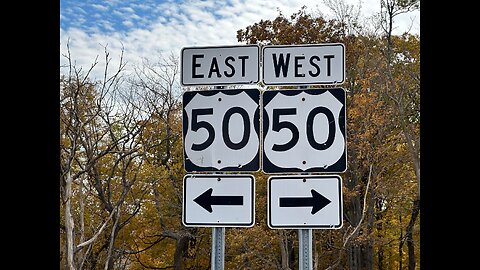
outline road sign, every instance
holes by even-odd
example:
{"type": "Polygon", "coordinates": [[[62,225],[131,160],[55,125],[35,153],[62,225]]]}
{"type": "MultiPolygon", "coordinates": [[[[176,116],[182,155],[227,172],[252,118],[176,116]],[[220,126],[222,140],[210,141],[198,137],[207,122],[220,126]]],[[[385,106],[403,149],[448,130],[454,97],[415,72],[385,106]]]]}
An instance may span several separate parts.
{"type": "Polygon", "coordinates": [[[341,88],[326,89],[284,90],[267,91],[263,92],[263,172],[268,173],[301,172],[345,172],[347,164],[346,158],[345,105],[345,90],[341,88]]]}
{"type": "Polygon", "coordinates": [[[254,225],[255,185],[255,178],[251,175],[236,175],[204,174],[202,175],[186,175],[183,180],[183,197],[182,220],[183,224],[188,227],[250,227],[254,225]]]}
{"type": "Polygon", "coordinates": [[[259,103],[260,93],[258,89],[243,89],[241,90],[221,90],[199,91],[191,91],[183,93],[183,137],[185,170],[189,172],[204,171],[226,171],[251,172],[258,171],[260,167],[260,142],[259,103]]]}
{"type": "Polygon", "coordinates": [[[345,80],[345,49],[343,44],[339,43],[330,43],[328,44],[292,45],[275,45],[263,47],[263,80],[264,84],[269,85],[330,84],[342,84],[345,80]]]}
{"type": "Polygon", "coordinates": [[[314,229],[337,229],[341,228],[343,223],[342,194],[342,180],[340,176],[336,175],[293,175],[289,176],[271,176],[268,180],[268,209],[267,214],[268,226],[273,229],[289,228],[314,229]]]}
{"type": "Polygon", "coordinates": [[[196,85],[214,85],[237,84],[255,84],[259,82],[259,47],[256,45],[242,45],[240,46],[204,47],[186,47],[181,49],[181,84],[185,86],[196,85]]]}

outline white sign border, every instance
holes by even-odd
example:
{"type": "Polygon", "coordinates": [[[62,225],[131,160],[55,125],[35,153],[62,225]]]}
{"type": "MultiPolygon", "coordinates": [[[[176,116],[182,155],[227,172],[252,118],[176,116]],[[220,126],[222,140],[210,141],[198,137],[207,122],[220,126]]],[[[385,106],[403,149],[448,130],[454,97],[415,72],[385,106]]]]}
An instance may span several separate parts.
{"type": "Polygon", "coordinates": [[[261,80],[264,85],[269,86],[280,86],[303,85],[340,85],[344,83],[346,79],[346,56],[345,45],[342,43],[321,43],[317,44],[305,44],[283,45],[267,45],[263,46],[262,51],[261,59],[262,65],[262,73],[261,71],[262,78],[261,80]],[[336,82],[338,81],[326,82],[292,82],[270,83],[266,83],[264,80],[265,76],[265,72],[264,61],[265,54],[264,52],[266,48],[280,48],[303,47],[320,47],[335,46],[339,46],[339,44],[342,48],[343,53],[342,55],[343,59],[342,63],[343,77],[342,81],[336,82]]]}
{"type": "MultiPolygon", "coordinates": [[[[191,91],[187,91],[182,94],[182,144],[183,166],[184,171],[190,174],[201,173],[221,173],[225,172],[240,173],[255,173],[261,171],[263,163],[262,158],[263,153],[262,152],[263,148],[262,143],[262,119],[263,115],[262,102],[262,95],[263,91],[258,87],[253,87],[245,89],[234,89],[230,90],[226,89],[201,90],[191,91]],[[184,99],[183,95],[188,92],[189,93],[198,93],[210,91],[211,92],[221,92],[227,94],[231,94],[235,91],[247,91],[250,90],[255,90],[259,92],[258,111],[259,120],[258,123],[258,130],[259,144],[256,158],[251,162],[258,160],[258,168],[255,170],[239,170],[227,169],[233,167],[227,167],[219,170],[215,168],[211,167],[202,168],[202,170],[187,170],[186,165],[187,161],[187,157],[185,149],[185,144],[184,121],[183,113],[184,103],[184,99]]],[[[197,167],[199,166],[195,166],[193,163],[193,166],[197,167]]]]}
{"type": "Polygon", "coordinates": [[[250,174],[190,174],[186,174],[183,178],[183,187],[182,210],[182,225],[186,227],[228,227],[249,228],[255,226],[255,197],[256,193],[255,186],[255,176],[250,174]],[[186,191],[185,187],[187,178],[216,178],[214,177],[225,178],[231,178],[246,177],[251,178],[251,194],[252,198],[251,203],[251,223],[245,224],[247,223],[225,223],[223,224],[219,222],[215,223],[186,223],[186,195],[186,191]]]}
{"type": "MultiPolygon", "coordinates": [[[[288,89],[284,89],[265,91],[261,93],[260,103],[261,113],[261,139],[260,143],[261,147],[261,169],[264,174],[275,175],[282,175],[286,173],[296,173],[294,174],[303,173],[346,173],[348,166],[348,157],[347,122],[347,98],[345,89],[342,87],[333,87],[329,88],[304,88],[288,89]],[[338,170],[324,170],[319,170],[320,167],[317,167],[305,170],[288,168],[282,168],[283,170],[275,172],[265,172],[265,159],[269,159],[265,155],[264,150],[264,146],[265,132],[263,124],[264,124],[264,94],[267,92],[297,91],[301,94],[301,91],[310,90],[318,91],[329,90],[333,89],[342,89],[345,95],[344,106],[344,113],[343,117],[345,121],[344,130],[345,143],[344,158],[345,167],[342,171],[338,170]]],[[[339,159],[337,162],[341,161],[339,159]]]]}
{"type": "Polygon", "coordinates": [[[253,86],[257,84],[262,80],[260,77],[263,72],[260,72],[261,67],[260,46],[257,44],[249,44],[245,45],[235,45],[213,46],[197,46],[199,47],[194,46],[184,47],[181,49],[180,60],[180,83],[183,87],[202,86],[212,86],[235,85],[251,85],[253,86]],[[184,84],[183,65],[184,50],[195,49],[214,49],[237,48],[240,47],[257,47],[257,57],[258,55],[257,63],[257,81],[251,81],[247,83],[245,82],[234,82],[212,83],[204,83],[198,84],[194,83],[190,84],[184,84]]]}
{"type": "Polygon", "coordinates": [[[343,226],[343,190],[342,192],[343,182],[341,175],[325,175],[288,175],[270,176],[267,181],[267,224],[270,229],[341,229],[343,226]],[[271,219],[270,215],[271,211],[271,192],[270,194],[271,184],[272,180],[279,178],[301,179],[306,178],[337,178],[339,186],[338,185],[339,191],[339,206],[340,224],[332,226],[324,225],[310,225],[310,224],[303,226],[304,225],[292,226],[291,225],[285,226],[273,226],[271,223],[271,219]]]}

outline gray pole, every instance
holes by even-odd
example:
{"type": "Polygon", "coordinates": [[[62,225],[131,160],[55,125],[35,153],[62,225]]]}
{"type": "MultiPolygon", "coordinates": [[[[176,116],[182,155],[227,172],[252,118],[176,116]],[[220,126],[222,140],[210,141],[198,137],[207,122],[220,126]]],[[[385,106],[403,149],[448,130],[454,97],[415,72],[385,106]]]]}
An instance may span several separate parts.
{"type": "MultiPolygon", "coordinates": [[[[299,270],[312,270],[313,268],[312,244],[312,236],[313,232],[312,229],[299,229],[298,231],[299,243],[299,270]]],[[[306,89],[309,87],[307,86],[301,85],[300,84],[299,89],[306,89]]]]}
{"type": "MultiPolygon", "coordinates": [[[[211,269],[214,270],[224,270],[224,262],[225,240],[225,227],[213,227],[212,230],[212,235],[211,264],[211,269]]],[[[224,86],[215,86],[214,89],[224,89],[224,86]]]]}
{"type": "Polygon", "coordinates": [[[311,229],[300,229],[298,230],[299,240],[299,270],[312,270],[313,268],[312,246],[312,238],[313,230],[311,229]]]}
{"type": "Polygon", "coordinates": [[[211,269],[214,270],[223,270],[224,268],[224,262],[225,240],[225,227],[213,227],[212,230],[212,239],[211,262],[211,269]]]}

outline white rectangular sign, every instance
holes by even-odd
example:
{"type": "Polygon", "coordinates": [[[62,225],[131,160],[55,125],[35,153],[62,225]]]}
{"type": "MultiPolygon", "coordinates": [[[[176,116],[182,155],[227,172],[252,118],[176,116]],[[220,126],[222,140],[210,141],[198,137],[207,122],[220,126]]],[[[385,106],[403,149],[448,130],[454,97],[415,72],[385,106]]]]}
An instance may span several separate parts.
{"type": "Polygon", "coordinates": [[[258,45],[241,45],[237,46],[207,47],[186,47],[181,49],[181,84],[185,86],[204,85],[248,84],[254,84],[258,83],[260,74],[259,69],[260,64],[259,59],[259,49],[258,45]]]}
{"type": "Polygon", "coordinates": [[[344,88],[333,88],[329,89],[307,89],[264,91],[262,100],[263,114],[262,120],[263,128],[263,164],[262,168],[265,173],[308,172],[317,172],[338,173],[345,172],[347,167],[346,120],[346,97],[344,88]]]}
{"type": "Polygon", "coordinates": [[[188,227],[253,227],[255,220],[255,180],[253,175],[218,175],[212,174],[204,175],[185,175],[183,182],[183,192],[182,223],[188,227]]]}
{"type": "Polygon", "coordinates": [[[322,84],[342,84],[345,80],[345,49],[343,44],[339,43],[331,43],[327,44],[291,45],[279,45],[265,46],[263,49],[263,81],[265,85],[279,85],[322,84]]]}
{"type": "Polygon", "coordinates": [[[207,171],[254,172],[260,169],[260,111],[259,107],[260,93],[258,89],[188,91],[183,94],[183,139],[185,170],[189,172],[207,171]]]}
{"type": "Polygon", "coordinates": [[[268,226],[273,229],[299,228],[304,229],[338,229],[342,227],[343,223],[343,217],[342,180],[340,176],[336,175],[321,175],[317,176],[297,175],[289,176],[271,176],[268,180],[268,201],[267,214],[268,226]]]}

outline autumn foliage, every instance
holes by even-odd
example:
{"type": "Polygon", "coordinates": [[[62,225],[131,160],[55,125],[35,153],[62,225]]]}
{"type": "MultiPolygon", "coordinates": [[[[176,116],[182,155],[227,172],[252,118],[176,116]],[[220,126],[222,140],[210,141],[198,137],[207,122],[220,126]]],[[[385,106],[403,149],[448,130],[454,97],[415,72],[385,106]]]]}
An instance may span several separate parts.
{"type": "MultiPolygon", "coordinates": [[[[89,81],[87,73],[71,67],[69,76],[62,76],[60,83],[61,103],[60,120],[61,145],[60,248],[60,269],[210,269],[211,228],[186,228],[181,224],[183,166],[182,141],[181,88],[178,84],[179,69],[177,60],[171,57],[155,63],[147,63],[130,77],[122,78],[122,65],[112,77],[96,82],[89,81]]],[[[281,14],[273,20],[264,20],[237,31],[237,41],[252,44],[310,44],[342,42],[346,49],[346,81],[342,86],[347,92],[347,170],[343,175],[344,226],[337,230],[314,230],[314,269],[419,269],[420,253],[420,192],[420,140],[420,55],[419,36],[407,34],[397,36],[387,32],[366,31],[359,25],[311,14],[302,9],[288,18],[281,14]]],[[[255,225],[251,228],[227,228],[226,233],[225,269],[298,269],[298,238],[296,230],[272,230],[266,225],[267,175],[257,171],[254,175],[256,180],[256,194],[255,225]]]]}

